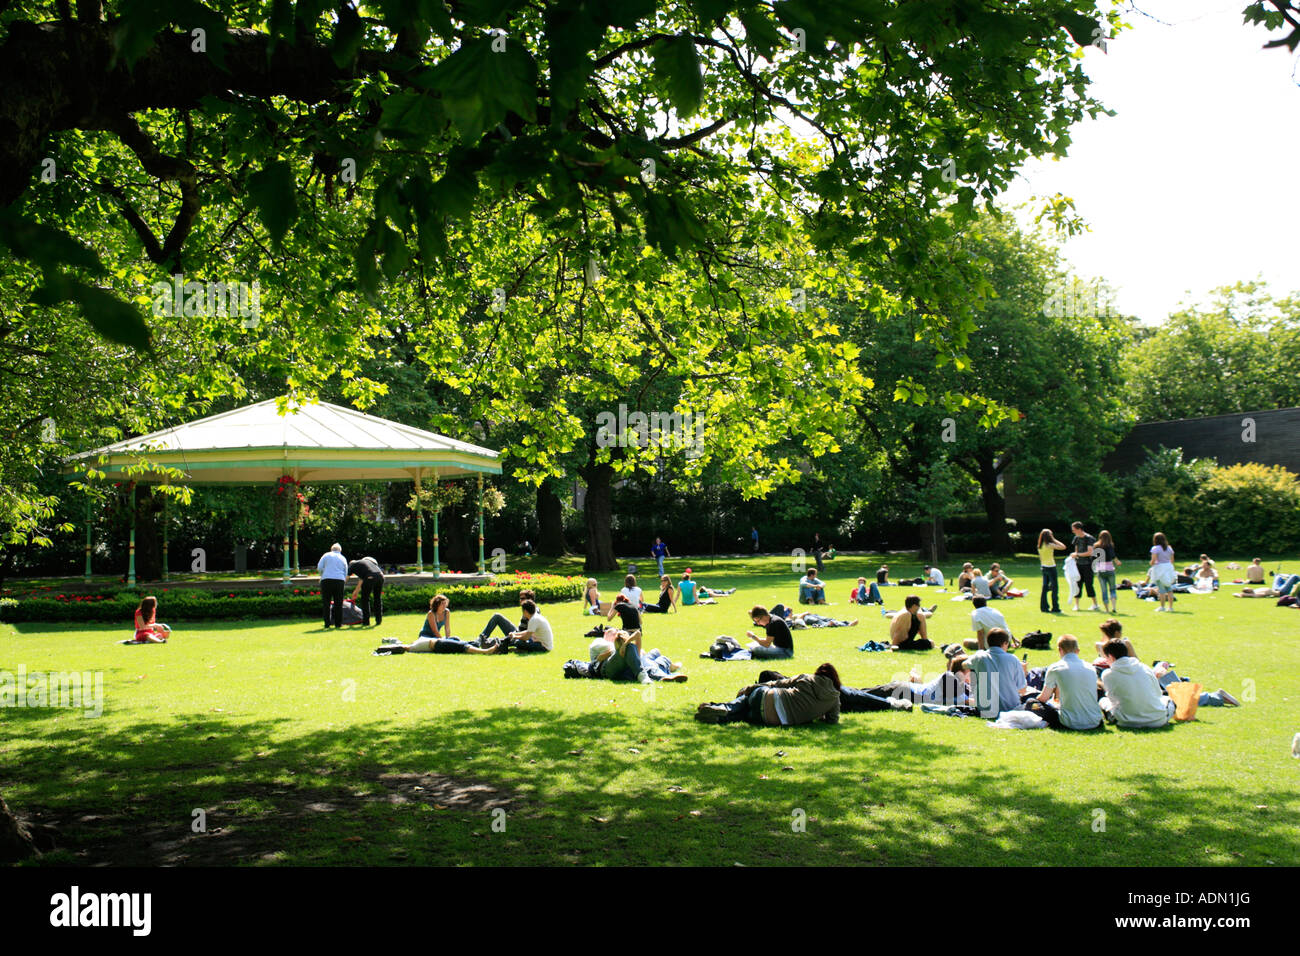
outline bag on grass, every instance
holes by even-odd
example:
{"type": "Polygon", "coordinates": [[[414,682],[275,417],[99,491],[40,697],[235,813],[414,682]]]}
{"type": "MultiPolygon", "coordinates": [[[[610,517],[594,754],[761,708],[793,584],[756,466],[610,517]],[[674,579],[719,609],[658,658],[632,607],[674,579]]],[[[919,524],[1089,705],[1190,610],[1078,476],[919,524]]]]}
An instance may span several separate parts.
{"type": "Polygon", "coordinates": [[[1045,650],[1050,649],[1051,645],[1052,636],[1051,632],[1032,631],[1023,635],[1020,640],[1021,646],[1026,649],[1033,650],[1045,650]]]}
{"type": "Polygon", "coordinates": [[[342,622],[344,626],[361,624],[364,618],[364,616],[360,608],[349,599],[344,599],[342,607],[342,622]]]}
{"type": "Polygon", "coordinates": [[[1194,720],[1199,703],[1199,696],[1203,685],[1193,682],[1181,681],[1169,684],[1165,689],[1165,693],[1174,701],[1176,708],[1174,716],[1174,720],[1182,722],[1194,720]]]}

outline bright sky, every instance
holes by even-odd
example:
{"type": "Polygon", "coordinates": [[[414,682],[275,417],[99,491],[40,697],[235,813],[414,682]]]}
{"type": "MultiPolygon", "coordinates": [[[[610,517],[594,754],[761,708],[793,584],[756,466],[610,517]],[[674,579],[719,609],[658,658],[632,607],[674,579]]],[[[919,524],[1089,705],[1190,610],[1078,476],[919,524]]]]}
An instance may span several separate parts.
{"type": "Polygon", "coordinates": [[[1059,192],[1071,197],[1092,230],[1067,241],[1065,256],[1080,276],[1105,278],[1117,291],[1116,308],[1147,323],[1161,322],[1182,303],[1205,302],[1211,288],[1262,275],[1275,295],[1300,290],[1300,188],[1300,68],[1285,48],[1262,50],[1263,43],[1282,34],[1241,22],[1246,0],[1138,0],[1136,6],[1151,17],[1129,10],[1123,17],[1132,27],[1108,43],[1108,52],[1088,49],[1085,62],[1093,94],[1117,114],[1077,125],[1066,160],[1031,163],[1004,202],[1008,205],[1059,192]]]}

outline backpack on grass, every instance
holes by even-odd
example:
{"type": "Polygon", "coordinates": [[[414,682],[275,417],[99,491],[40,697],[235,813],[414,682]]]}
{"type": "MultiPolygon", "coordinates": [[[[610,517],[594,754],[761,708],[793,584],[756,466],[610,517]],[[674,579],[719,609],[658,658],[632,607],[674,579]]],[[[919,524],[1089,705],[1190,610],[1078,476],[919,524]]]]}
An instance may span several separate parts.
{"type": "Polygon", "coordinates": [[[1049,632],[1033,631],[1023,635],[1020,640],[1021,647],[1030,650],[1046,650],[1051,648],[1052,634],[1049,632]]]}

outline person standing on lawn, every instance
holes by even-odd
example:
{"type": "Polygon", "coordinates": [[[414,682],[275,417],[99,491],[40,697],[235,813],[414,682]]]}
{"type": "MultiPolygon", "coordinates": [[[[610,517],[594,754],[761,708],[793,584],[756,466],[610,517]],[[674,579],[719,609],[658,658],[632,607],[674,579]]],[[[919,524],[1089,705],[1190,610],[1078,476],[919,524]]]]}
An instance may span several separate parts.
{"type": "Polygon", "coordinates": [[[1080,598],[1085,590],[1092,602],[1091,611],[1101,611],[1097,603],[1094,584],[1093,561],[1096,554],[1096,538],[1085,531],[1082,522],[1076,521],[1071,524],[1074,535],[1072,543],[1079,575],[1080,598]]]}
{"type": "Polygon", "coordinates": [[[1050,529],[1045,528],[1040,531],[1037,543],[1037,551],[1039,556],[1042,575],[1042,584],[1040,596],[1040,613],[1049,613],[1048,594],[1051,593],[1051,604],[1050,613],[1062,613],[1059,604],[1059,580],[1055,552],[1065,550],[1066,546],[1057,540],[1050,529]]]}
{"type": "Polygon", "coordinates": [[[668,547],[661,537],[657,536],[651,550],[651,556],[657,560],[658,572],[661,578],[664,576],[664,559],[671,556],[668,547]]]}
{"type": "Polygon", "coordinates": [[[753,553],[757,554],[759,551],[759,533],[757,528],[754,525],[751,529],[751,537],[753,545],[753,553]]]}
{"type": "Polygon", "coordinates": [[[317,567],[321,574],[320,588],[323,604],[324,626],[327,630],[332,624],[337,628],[343,627],[343,605],[346,579],[348,575],[349,565],[342,553],[341,545],[335,542],[329,550],[319,559],[317,567]]]}
{"type": "Polygon", "coordinates": [[[384,583],[384,574],[380,565],[373,557],[367,556],[349,563],[348,568],[349,576],[355,576],[359,579],[351,597],[354,604],[358,604],[362,613],[362,626],[370,625],[372,616],[375,625],[382,624],[383,613],[382,598],[384,583]]]}

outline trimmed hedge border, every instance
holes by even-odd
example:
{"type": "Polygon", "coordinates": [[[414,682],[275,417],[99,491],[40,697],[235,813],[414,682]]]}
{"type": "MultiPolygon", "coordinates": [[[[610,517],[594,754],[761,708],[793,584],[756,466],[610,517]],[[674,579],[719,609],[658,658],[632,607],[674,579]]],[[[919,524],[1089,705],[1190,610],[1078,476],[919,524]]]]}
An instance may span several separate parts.
{"type": "MultiPolygon", "coordinates": [[[[141,597],[150,592],[159,599],[158,618],[162,622],[283,617],[315,618],[321,615],[321,600],[318,589],[235,591],[186,590],[182,588],[128,591],[120,589],[87,594],[28,594],[0,600],[0,619],[8,623],[33,622],[115,622],[129,628],[141,597]]],[[[426,612],[431,597],[445,593],[454,608],[464,609],[511,605],[520,589],[530,588],[536,592],[539,605],[580,599],[586,578],[551,575],[503,576],[486,585],[431,584],[426,586],[385,588],[383,597],[385,612],[426,612]]]]}

